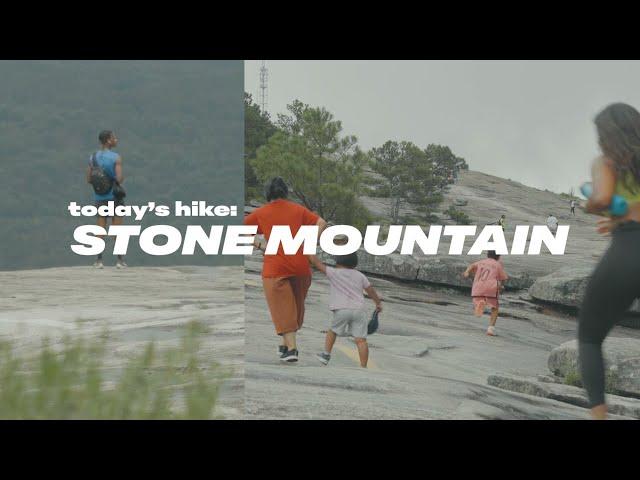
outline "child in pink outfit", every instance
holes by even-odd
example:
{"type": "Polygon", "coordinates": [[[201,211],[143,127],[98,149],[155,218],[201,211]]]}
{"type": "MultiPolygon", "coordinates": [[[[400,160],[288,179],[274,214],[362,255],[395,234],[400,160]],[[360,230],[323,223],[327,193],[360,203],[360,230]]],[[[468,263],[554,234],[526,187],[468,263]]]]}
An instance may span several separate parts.
{"type": "Polygon", "coordinates": [[[475,316],[482,316],[487,306],[491,307],[491,314],[489,326],[487,330],[487,335],[495,336],[495,326],[499,312],[499,304],[498,300],[499,292],[503,289],[502,282],[508,279],[501,262],[499,261],[500,257],[493,251],[488,251],[488,258],[474,263],[467,268],[463,274],[464,278],[468,278],[470,274],[474,273],[474,280],[471,293],[473,300],[475,316]]]}

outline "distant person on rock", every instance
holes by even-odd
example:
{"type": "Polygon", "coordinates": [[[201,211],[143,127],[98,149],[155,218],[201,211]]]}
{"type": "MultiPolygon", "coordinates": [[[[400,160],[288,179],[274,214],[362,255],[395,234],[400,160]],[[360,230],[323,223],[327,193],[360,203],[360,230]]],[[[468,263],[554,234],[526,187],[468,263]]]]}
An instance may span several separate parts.
{"type": "Polygon", "coordinates": [[[506,218],[507,217],[503,214],[497,222],[497,224],[501,226],[503,231],[505,230],[506,218]]]}
{"type": "Polygon", "coordinates": [[[342,256],[336,256],[336,268],[325,265],[315,256],[310,256],[309,260],[313,266],[326,275],[330,285],[329,302],[329,309],[332,313],[333,317],[325,339],[325,350],[316,357],[326,366],[330,361],[332,349],[338,336],[353,336],[358,350],[361,367],[367,368],[369,354],[367,339],[369,316],[364,308],[365,301],[363,291],[374,301],[378,313],[382,310],[381,300],[376,291],[371,285],[366,276],[357,270],[358,257],[356,253],[342,256]]]}
{"type": "MultiPolygon", "coordinates": [[[[114,207],[124,204],[124,190],[120,185],[124,180],[121,156],[112,150],[119,144],[116,136],[111,130],[105,130],[99,133],[100,150],[90,156],[86,172],[86,181],[94,187],[95,207],[107,206],[110,201],[114,201],[114,207]]],[[[97,225],[106,229],[108,219],[111,218],[112,225],[122,225],[123,216],[103,216],[98,212],[97,225]]],[[[93,266],[100,269],[104,267],[102,253],[99,253],[93,266]]],[[[116,267],[121,268],[128,267],[122,255],[118,255],[116,267]]]]}
{"type": "Polygon", "coordinates": [[[594,419],[607,419],[607,406],[605,400],[605,368],[602,351],[602,343],[615,325],[621,320],[636,298],[640,296],[640,113],[628,104],[617,103],[608,106],[596,116],[595,123],[602,155],[594,161],[591,172],[593,191],[585,206],[586,213],[609,216],[598,221],[598,232],[604,234],[612,233],[612,241],[589,279],[579,312],[578,334],[579,362],[582,382],[587,392],[591,408],[591,414],[594,419]],[[624,198],[628,205],[627,213],[622,216],[612,217],[608,212],[614,194],[624,198]]]}
{"type": "MultiPolygon", "coordinates": [[[[278,350],[278,354],[282,362],[297,362],[299,354],[296,339],[296,333],[303,325],[306,295],[311,284],[312,272],[306,256],[302,254],[303,246],[293,255],[285,255],[281,244],[276,255],[265,255],[262,270],[263,289],[277,335],[283,338],[278,350]]],[[[302,206],[287,199],[289,190],[284,180],[280,177],[275,177],[266,185],[265,194],[268,204],[258,208],[244,218],[244,225],[258,225],[257,233],[263,235],[268,241],[273,225],[288,225],[294,238],[302,225],[318,225],[320,234],[326,227],[326,223],[321,217],[302,206]]],[[[262,249],[261,245],[255,244],[257,248],[262,249]]]]}
{"type": "Polygon", "coordinates": [[[576,202],[575,200],[571,200],[570,205],[571,214],[575,216],[575,212],[576,202]]]}
{"type": "Polygon", "coordinates": [[[475,315],[479,317],[483,315],[487,306],[491,307],[491,313],[489,325],[486,333],[490,336],[496,336],[495,326],[499,312],[499,304],[498,300],[499,294],[503,289],[502,282],[506,281],[508,278],[500,261],[500,256],[494,251],[488,251],[487,255],[487,259],[481,260],[470,265],[463,274],[463,278],[469,278],[470,274],[474,274],[474,278],[471,295],[473,300],[475,315]]]}
{"type": "Polygon", "coordinates": [[[555,234],[557,232],[558,224],[558,220],[553,214],[549,214],[547,218],[546,223],[550,231],[555,234]]]}

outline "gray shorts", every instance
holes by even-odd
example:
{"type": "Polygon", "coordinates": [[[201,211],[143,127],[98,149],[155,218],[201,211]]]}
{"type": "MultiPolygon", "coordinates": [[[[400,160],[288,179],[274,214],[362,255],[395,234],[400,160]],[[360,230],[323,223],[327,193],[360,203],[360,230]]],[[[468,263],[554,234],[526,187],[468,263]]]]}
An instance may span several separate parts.
{"type": "Polygon", "coordinates": [[[333,311],[333,318],[331,324],[331,329],[337,336],[348,336],[350,335],[356,338],[367,338],[368,320],[366,313],[363,309],[340,309],[333,311]]]}

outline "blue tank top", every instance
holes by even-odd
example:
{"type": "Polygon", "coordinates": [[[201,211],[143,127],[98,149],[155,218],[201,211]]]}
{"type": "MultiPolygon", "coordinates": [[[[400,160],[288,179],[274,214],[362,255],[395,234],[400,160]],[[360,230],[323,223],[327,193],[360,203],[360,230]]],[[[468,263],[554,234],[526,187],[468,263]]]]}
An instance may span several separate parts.
{"type": "MultiPolygon", "coordinates": [[[[110,150],[100,150],[96,152],[96,160],[99,166],[101,166],[110,177],[114,179],[116,178],[115,167],[116,161],[118,157],[118,154],[110,150]]],[[[108,193],[104,194],[96,194],[94,193],[96,201],[105,200],[115,200],[111,189],[108,193]]],[[[91,158],[93,155],[89,157],[89,164],[91,164],[91,158]]]]}

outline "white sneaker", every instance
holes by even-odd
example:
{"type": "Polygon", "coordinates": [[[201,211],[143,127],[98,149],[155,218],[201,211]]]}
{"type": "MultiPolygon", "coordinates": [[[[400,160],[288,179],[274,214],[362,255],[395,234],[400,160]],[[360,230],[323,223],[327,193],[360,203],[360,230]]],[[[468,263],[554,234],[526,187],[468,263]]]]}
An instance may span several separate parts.
{"type": "Polygon", "coordinates": [[[497,336],[494,326],[489,326],[486,333],[489,336],[497,336]]]}
{"type": "Polygon", "coordinates": [[[96,260],[93,265],[95,268],[99,269],[103,269],[104,267],[102,260],[96,260]]]}
{"type": "Polygon", "coordinates": [[[125,260],[118,260],[116,264],[116,268],[120,269],[125,268],[129,267],[128,266],[124,261],[125,260]]]}

